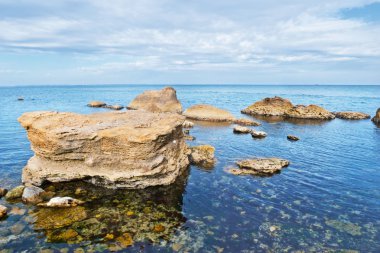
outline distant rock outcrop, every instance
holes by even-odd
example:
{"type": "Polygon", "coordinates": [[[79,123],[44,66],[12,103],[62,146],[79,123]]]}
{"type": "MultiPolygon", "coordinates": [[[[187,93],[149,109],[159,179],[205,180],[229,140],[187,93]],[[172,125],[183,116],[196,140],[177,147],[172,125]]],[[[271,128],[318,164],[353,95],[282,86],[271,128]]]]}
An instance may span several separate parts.
{"type": "Polygon", "coordinates": [[[182,113],[182,106],[177,98],[175,89],[171,87],[166,87],[161,90],[149,90],[144,92],[136,97],[127,107],[128,109],[135,110],[143,110],[151,112],[165,112],[182,113]]]}
{"type": "Polygon", "coordinates": [[[186,110],[183,114],[185,116],[190,119],[195,120],[203,121],[220,122],[231,122],[231,123],[235,121],[235,117],[229,112],[225,110],[206,104],[199,104],[201,105],[196,105],[192,106],[186,110]]]}
{"type": "Polygon", "coordinates": [[[360,112],[351,112],[345,111],[347,112],[334,112],[334,114],[336,117],[337,118],[351,120],[358,120],[369,119],[371,115],[360,112]]]}
{"type": "Polygon", "coordinates": [[[380,108],[379,108],[376,113],[376,114],[372,119],[372,121],[376,124],[380,125],[380,108]]]}
{"type": "Polygon", "coordinates": [[[27,131],[31,146],[35,154],[29,161],[23,171],[22,179],[25,184],[38,186],[45,182],[58,182],[74,180],[82,180],[107,187],[134,188],[142,188],[158,185],[167,185],[175,181],[176,177],[186,168],[189,163],[187,153],[187,147],[183,138],[182,127],[185,118],[179,114],[165,113],[152,113],[140,111],[128,111],[124,112],[111,112],[86,115],[71,113],[45,112],[36,112],[24,113],[18,120],[27,131]]]}
{"type": "Polygon", "coordinates": [[[289,118],[308,119],[328,120],[336,118],[332,113],[319,106],[315,105],[310,105],[306,106],[302,105],[298,105],[294,106],[290,100],[279,97],[275,96],[277,97],[271,98],[266,98],[260,101],[256,102],[250,106],[246,108],[241,111],[242,113],[251,115],[274,116],[281,116],[289,118]]]}

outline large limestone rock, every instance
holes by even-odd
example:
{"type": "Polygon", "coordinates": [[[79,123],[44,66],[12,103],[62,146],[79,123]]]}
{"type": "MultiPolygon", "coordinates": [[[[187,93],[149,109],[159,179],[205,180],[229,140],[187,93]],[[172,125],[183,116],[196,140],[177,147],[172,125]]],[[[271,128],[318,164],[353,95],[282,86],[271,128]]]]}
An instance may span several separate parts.
{"type": "Polygon", "coordinates": [[[185,118],[179,114],[165,113],[154,113],[139,111],[128,111],[124,112],[112,112],[83,115],[72,113],[44,112],[32,112],[23,114],[18,120],[27,131],[32,150],[36,153],[29,161],[23,171],[22,179],[25,184],[38,186],[46,181],[53,182],[59,182],[75,180],[82,180],[107,187],[134,188],[143,188],[156,185],[167,185],[175,181],[176,177],[188,166],[187,148],[183,138],[182,127],[185,118]]]}
{"type": "Polygon", "coordinates": [[[379,124],[380,126],[380,108],[379,108],[376,113],[375,117],[372,118],[372,120],[375,124],[379,124]]]}
{"type": "Polygon", "coordinates": [[[246,108],[241,111],[242,113],[251,115],[272,116],[281,116],[289,118],[308,119],[312,119],[328,120],[336,118],[334,114],[328,111],[323,108],[316,105],[310,105],[306,106],[302,105],[298,105],[294,106],[290,100],[279,97],[275,96],[277,97],[271,98],[266,98],[253,104],[246,108]]]}
{"type": "Polygon", "coordinates": [[[127,107],[128,109],[135,110],[143,110],[153,112],[165,112],[182,113],[182,106],[177,98],[175,89],[171,87],[166,87],[161,90],[149,90],[144,92],[136,97],[127,107]]]}
{"type": "Polygon", "coordinates": [[[206,104],[201,104],[199,105],[195,105],[188,108],[183,114],[185,116],[189,119],[197,120],[201,121],[222,122],[233,122],[235,121],[235,117],[229,112],[225,110],[206,104]]]}
{"type": "Polygon", "coordinates": [[[360,112],[351,112],[345,111],[347,112],[335,112],[334,114],[336,117],[337,118],[351,120],[358,120],[369,119],[371,115],[360,112]]]}

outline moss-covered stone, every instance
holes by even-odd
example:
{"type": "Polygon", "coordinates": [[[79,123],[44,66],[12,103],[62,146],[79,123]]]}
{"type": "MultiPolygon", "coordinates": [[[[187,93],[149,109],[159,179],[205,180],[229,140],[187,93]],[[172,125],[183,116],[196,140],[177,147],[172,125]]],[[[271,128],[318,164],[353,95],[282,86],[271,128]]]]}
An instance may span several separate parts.
{"type": "Polygon", "coordinates": [[[85,208],[80,206],[69,208],[40,208],[34,215],[36,219],[34,224],[34,228],[38,230],[62,228],[70,225],[76,222],[83,220],[87,218],[87,214],[85,208]]]}

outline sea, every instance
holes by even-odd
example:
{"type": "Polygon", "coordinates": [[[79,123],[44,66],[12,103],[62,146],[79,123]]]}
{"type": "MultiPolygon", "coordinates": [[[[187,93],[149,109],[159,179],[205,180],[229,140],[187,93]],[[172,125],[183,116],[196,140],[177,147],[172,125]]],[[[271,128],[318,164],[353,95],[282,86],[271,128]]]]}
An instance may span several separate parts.
{"type": "MultiPolygon", "coordinates": [[[[307,85],[173,85],[184,109],[196,104],[209,104],[229,111],[237,117],[251,118],[262,124],[255,128],[268,134],[265,139],[254,139],[249,135],[237,135],[233,133],[233,125],[196,124],[189,133],[197,139],[188,142],[189,146],[207,144],[214,146],[217,161],[214,168],[206,169],[190,166],[173,185],[165,187],[155,187],[142,190],[119,190],[105,189],[79,182],[45,186],[54,196],[70,196],[87,201],[84,206],[52,213],[36,206],[23,204],[20,200],[9,202],[2,198],[0,204],[8,207],[8,216],[0,220],[0,252],[122,252],[366,252],[380,252],[380,128],[370,120],[293,121],[251,117],[240,113],[242,109],[263,98],[278,96],[289,99],[295,104],[317,104],[331,111],[358,111],[374,115],[380,104],[380,86],[307,85]],[[280,173],[267,177],[233,175],[225,172],[239,160],[259,157],[276,157],[289,160],[291,164],[280,173]],[[301,138],[296,142],[287,141],[288,134],[301,138]]],[[[160,89],[164,85],[83,85],[79,86],[34,86],[0,87],[0,187],[10,189],[21,184],[22,169],[33,154],[26,133],[17,120],[24,112],[39,111],[75,112],[85,114],[108,111],[108,109],[86,107],[90,100],[99,100],[111,104],[128,105],[133,98],[145,90],[160,89]]]]}

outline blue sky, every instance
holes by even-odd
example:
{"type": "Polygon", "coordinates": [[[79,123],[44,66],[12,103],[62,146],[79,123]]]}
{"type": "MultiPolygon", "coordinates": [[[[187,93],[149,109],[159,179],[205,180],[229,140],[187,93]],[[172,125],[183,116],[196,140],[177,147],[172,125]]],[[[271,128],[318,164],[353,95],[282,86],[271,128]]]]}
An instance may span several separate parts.
{"type": "Polygon", "coordinates": [[[208,83],[223,84],[380,84],[380,1],[354,0],[299,0],[266,1],[248,0],[189,1],[161,0],[81,0],[59,0],[51,1],[29,0],[0,0],[0,85],[59,84],[200,84],[208,83]]]}

